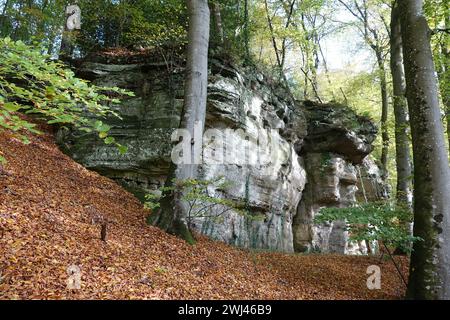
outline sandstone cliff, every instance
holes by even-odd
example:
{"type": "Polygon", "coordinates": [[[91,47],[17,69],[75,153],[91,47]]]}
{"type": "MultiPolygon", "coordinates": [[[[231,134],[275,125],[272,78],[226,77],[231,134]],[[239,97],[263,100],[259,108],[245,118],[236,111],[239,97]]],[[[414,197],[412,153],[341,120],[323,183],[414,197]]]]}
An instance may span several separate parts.
{"type": "MultiPolygon", "coordinates": [[[[364,251],[363,247],[349,244],[342,223],[316,227],[312,222],[314,215],[324,206],[348,206],[358,199],[376,199],[386,194],[376,166],[367,156],[371,152],[377,129],[371,121],[357,115],[347,107],[336,104],[318,104],[310,102],[293,101],[282,87],[255,70],[241,69],[220,59],[211,58],[209,75],[207,129],[217,129],[215,136],[221,135],[227,129],[241,132],[224,142],[225,159],[239,160],[252,158],[263,146],[269,146],[271,154],[276,154],[276,160],[269,163],[258,161],[218,161],[215,143],[205,144],[204,163],[201,167],[202,177],[206,179],[223,176],[233,184],[229,190],[213,190],[217,196],[245,201],[253,214],[260,216],[264,219],[250,219],[231,211],[220,219],[198,218],[195,222],[195,229],[208,236],[237,246],[284,251],[288,252],[314,250],[343,253],[364,251]]],[[[134,91],[136,96],[125,100],[117,109],[123,120],[113,119],[106,120],[112,127],[111,134],[121,143],[129,147],[128,154],[121,156],[114,146],[105,145],[93,135],[72,131],[60,131],[59,138],[62,149],[80,163],[115,180],[141,199],[164,184],[172,150],[171,133],[179,125],[179,116],[183,103],[183,63],[145,56],[130,59],[97,55],[82,62],[77,66],[78,74],[100,85],[117,86],[134,91]]]]}

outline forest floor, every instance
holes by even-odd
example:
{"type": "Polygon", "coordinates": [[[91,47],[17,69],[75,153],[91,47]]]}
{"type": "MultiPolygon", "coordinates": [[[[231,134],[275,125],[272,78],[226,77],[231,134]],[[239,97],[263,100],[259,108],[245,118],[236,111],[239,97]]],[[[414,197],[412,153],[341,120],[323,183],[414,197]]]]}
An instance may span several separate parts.
{"type": "MultiPolygon", "coordinates": [[[[381,261],[375,257],[329,255],[321,254],[302,255],[244,250],[199,236],[197,244],[192,246],[145,223],[145,218],[149,213],[135,197],[110,180],[84,168],[62,153],[54,143],[53,135],[47,130],[45,134],[30,137],[31,143],[26,145],[4,132],[0,134],[0,149],[9,162],[0,169],[0,299],[265,299],[400,299],[404,292],[404,286],[390,261],[381,261]],[[382,270],[381,290],[369,290],[366,285],[368,265],[377,264],[382,270]],[[71,264],[81,268],[81,290],[67,290],[68,268],[71,264]],[[92,222],[96,215],[102,215],[108,222],[106,243],[100,239],[100,225],[92,222]]],[[[402,259],[403,272],[407,275],[407,259],[402,259]]]]}

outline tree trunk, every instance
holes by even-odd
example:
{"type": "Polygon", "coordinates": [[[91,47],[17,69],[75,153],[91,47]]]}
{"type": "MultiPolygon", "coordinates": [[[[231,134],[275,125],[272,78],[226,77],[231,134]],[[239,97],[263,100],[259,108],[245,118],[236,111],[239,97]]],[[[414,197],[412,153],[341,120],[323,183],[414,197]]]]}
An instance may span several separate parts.
{"type": "Polygon", "coordinates": [[[219,41],[220,45],[223,45],[224,43],[224,31],[222,19],[221,14],[220,2],[216,2],[212,4],[215,26],[217,34],[218,32],[219,41]]]}
{"type": "Polygon", "coordinates": [[[248,63],[250,62],[250,50],[249,43],[250,39],[249,28],[249,10],[248,1],[250,0],[244,0],[244,31],[243,29],[244,34],[244,38],[245,58],[245,62],[248,63]]]}
{"type": "MultiPolygon", "coordinates": [[[[285,28],[286,30],[290,27],[296,1],[297,0],[292,0],[292,2],[287,5],[288,4],[283,3],[283,7],[287,16],[286,21],[285,28]]],[[[287,37],[283,37],[281,49],[281,65],[283,69],[285,64],[287,47],[287,37]]]]}
{"type": "MultiPolygon", "coordinates": [[[[206,113],[207,86],[208,76],[208,56],[210,13],[207,0],[187,0],[187,4],[189,15],[189,25],[184,104],[181,116],[180,129],[184,129],[189,132],[191,139],[190,144],[190,163],[185,163],[176,165],[172,163],[168,177],[166,182],[166,186],[171,186],[174,180],[184,180],[190,178],[196,178],[198,175],[198,157],[201,156],[202,141],[201,137],[197,138],[195,131],[199,131],[203,132],[206,113]]],[[[148,222],[153,224],[170,233],[177,235],[190,243],[195,243],[187,224],[187,204],[182,199],[182,191],[176,190],[172,192],[166,192],[161,200],[160,209],[149,216],[148,222]]]]}
{"type": "Polygon", "coordinates": [[[67,61],[71,59],[73,49],[72,40],[70,37],[71,33],[72,32],[68,30],[67,25],[67,19],[69,15],[68,15],[67,11],[69,4],[68,6],[64,8],[64,22],[63,31],[61,37],[61,41],[59,53],[59,59],[63,61],[67,61]]]}
{"type": "Polygon", "coordinates": [[[9,16],[8,18],[6,14],[9,6],[9,1],[11,0],[6,0],[6,1],[2,10],[2,12],[0,16],[0,35],[5,36],[8,34],[8,29],[11,29],[10,22],[9,16]]]}
{"type": "MultiPolygon", "coordinates": [[[[438,76],[440,81],[441,94],[446,114],[447,130],[447,135],[449,147],[449,154],[450,152],[450,61],[449,42],[450,36],[447,34],[443,34],[443,39],[440,43],[440,49],[441,59],[440,67],[438,72],[438,76]]],[[[448,2],[444,2],[444,13],[446,13],[445,20],[445,29],[450,31],[450,21],[449,6],[448,2]]]]}
{"type": "Polygon", "coordinates": [[[278,71],[279,73],[280,79],[284,82],[286,90],[287,90],[291,99],[293,99],[293,95],[290,89],[289,83],[283,68],[282,61],[280,55],[279,49],[278,48],[274,30],[270,14],[267,0],[264,1],[267,21],[271,36],[272,42],[273,47],[276,59],[278,71]]]}
{"type": "Polygon", "coordinates": [[[442,81],[441,92],[444,105],[446,113],[447,131],[448,144],[449,148],[449,155],[450,153],[450,73],[450,55],[447,42],[442,45],[442,51],[444,62],[445,69],[442,75],[445,79],[442,81]]]}
{"type": "Polygon", "coordinates": [[[397,180],[396,195],[398,203],[404,204],[408,207],[412,207],[411,180],[411,161],[409,141],[409,125],[407,109],[405,77],[403,63],[403,54],[400,19],[398,9],[395,3],[392,10],[391,23],[391,37],[390,41],[391,55],[391,62],[390,64],[393,82],[393,104],[395,120],[395,135],[396,157],[397,180]]]}
{"type": "Polygon", "coordinates": [[[275,36],[275,34],[271,19],[267,0],[264,0],[265,9],[268,25],[270,32],[272,43],[277,63],[277,66],[279,70],[281,76],[282,73],[283,75],[283,66],[281,61],[280,54],[277,44],[275,36]]]}
{"type": "Polygon", "coordinates": [[[414,299],[450,299],[450,172],[448,158],[445,146],[444,128],[441,120],[437,86],[430,42],[431,33],[422,11],[423,7],[423,0],[398,1],[401,14],[401,27],[409,112],[411,119],[411,128],[413,148],[414,170],[414,235],[423,239],[414,243],[414,248],[411,259],[407,297],[414,299]]]}
{"type": "Polygon", "coordinates": [[[388,117],[388,95],[387,86],[386,73],[383,56],[382,55],[381,48],[378,46],[374,49],[376,54],[377,62],[379,70],[380,84],[382,103],[381,127],[382,141],[381,167],[382,173],[382,180],[386,181],[388,173],[388,158],[389,142],[388,123],[387,125],[388,117]]]}

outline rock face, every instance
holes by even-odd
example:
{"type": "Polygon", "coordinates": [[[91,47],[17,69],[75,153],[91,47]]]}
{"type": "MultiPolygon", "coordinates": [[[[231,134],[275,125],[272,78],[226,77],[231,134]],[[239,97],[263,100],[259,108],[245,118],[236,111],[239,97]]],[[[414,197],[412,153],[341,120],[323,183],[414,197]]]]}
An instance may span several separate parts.
{"type": "MultiPolygon", "coordinates": [[[[335,252],[349,252],[346,235],[341,224],[335,223],[330,226],[313,226],[312,219],[322,206],[346,206],[356,201],[358,186],[362,180],[371,199],[380,195],[372,195],[378,184],[376,170],[370,168],[370,162],[366,157],[371,151],[376,129],[369,120],[359,117],[347,108],[337,105],[318,105],[314,103],[292,101],[284,90],[256,71],[242,70],[216,59],[210,59],[210,70],[206,127],[208,134],[204,136],[204,147],[200,178],[209,179],[222,176],[232,184],[227,190],[210,190],[214,195],[244,201],[251,214],[260,217],[256,220],[230,210],[219,219],[205,217],[194,219],[193,228],[211,237],[238,246],[291,252],[318,249],[335,252]]],[[[119,57],[98,56],[77,66],[78,74],[98,85],[117,86],[134,91],[135,97],[128,98],[116,109],[123,119],[107,119],[103,121],[113,126],[110,135],[130,149],[121,157],[114,146],[105,145],[93,135],[74,131],[60,131],[59,139],[62,149],[80,163],[115,180],[141,199],[164,184],[171,159],[171,133],[178,127],[183,100],[183,67],[143,57],[126,63],[119,57]]]]}
{"type": "Polygon", "coordinates": [[[305,166],[308,181],[293,221],[294,249],[299,252],[310,251],[316,251],[342,253],[365,253],[365,245],[349,243],[344,223],[339,221],[326,225],[314,225],[313,220],[320,209],[326,207],[347,207],[358,201],[374,201],[387,197],[387,191],[377,166],[367,155],[372,149],[372,142],[376,135],[376,128],[368,119],[358,116],[343,106],[335,105],[315,105],[305,104],[305,111],[308,121],[308,134],[304,141],[303,150],[305,166]]]}
{"type": "Polygon", "coordinates": [[[302,198],[293,221],[294,250],[298,252],[315,251],[348,254],[366,253],[366,248],[364,243],[359,244],[349,243],[343,222],[335,222],[324,225],[316,225],[312,222],[316,214],[324,207],[347,207],[358,201],[374,201],[387,197],[387,190],[380,177],[379,169],[371,160],[366,158],[361,164],[357,165],[345,160],[342,155],[329,152],[321,153],[308,153],[305,157],[306,170],[308,179],[302,198]]]}

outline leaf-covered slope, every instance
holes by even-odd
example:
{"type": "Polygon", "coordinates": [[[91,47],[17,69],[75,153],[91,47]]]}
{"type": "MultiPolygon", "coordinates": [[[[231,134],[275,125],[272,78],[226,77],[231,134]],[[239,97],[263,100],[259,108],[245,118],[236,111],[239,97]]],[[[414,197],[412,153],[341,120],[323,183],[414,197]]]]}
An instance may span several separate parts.
{"type": "Polygon", "coordinates": [[[201,237],[195,246],[191,246],[176,238],[145,224],[146,211],[137,199],[110,180],[84,168],[59,151],[50,133],[30,137],[31,143],[26,145],[4,133],[0,133],[0,146],[9,161],[0,171],[0,299],[48,298],[53,299],[153,299],[201,298],[284,299],[334,299],[399,298],[403,291],[402,285],[390,262],[382,262],[382,289],[370,291],[366,287],[366,267],[378,263],[376,258],[324,255],[292,255],[245,251],[201,237]],[[67,269],[71,264],[81,267],[81,290],[66,290],[67,269]],[[106,242],[101,241],[99,217],[108,221],[106,242]]]}

